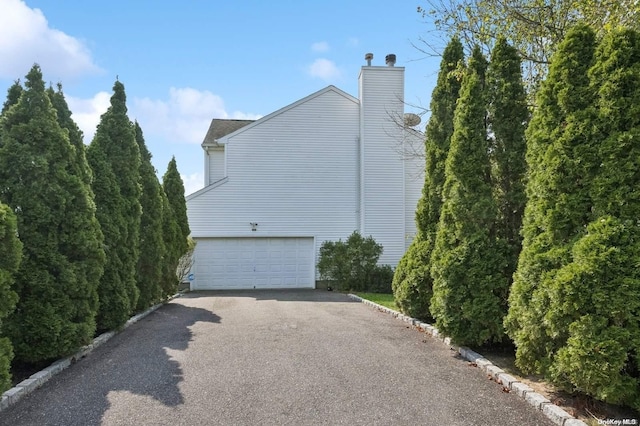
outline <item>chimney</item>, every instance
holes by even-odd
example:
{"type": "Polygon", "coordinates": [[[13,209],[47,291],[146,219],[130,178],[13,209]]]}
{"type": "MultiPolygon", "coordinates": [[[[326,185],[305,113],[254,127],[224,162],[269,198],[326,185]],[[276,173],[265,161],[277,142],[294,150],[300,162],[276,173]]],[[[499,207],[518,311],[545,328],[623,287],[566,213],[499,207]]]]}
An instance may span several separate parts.
{"type": "Polygon", "coordinates": [[[387,66],[392,67],[395,65],[396,61],[396,55],[394,54],[388,54],[387,56],[386,54],[385,61],[387,66]]]}
{"type": "Polygon", "coordinates": [[[371,62],[373,58],[373,53],[366,53],[365,55],[365,59],[367,62],[367,66],[371,66],[371,62]]]}

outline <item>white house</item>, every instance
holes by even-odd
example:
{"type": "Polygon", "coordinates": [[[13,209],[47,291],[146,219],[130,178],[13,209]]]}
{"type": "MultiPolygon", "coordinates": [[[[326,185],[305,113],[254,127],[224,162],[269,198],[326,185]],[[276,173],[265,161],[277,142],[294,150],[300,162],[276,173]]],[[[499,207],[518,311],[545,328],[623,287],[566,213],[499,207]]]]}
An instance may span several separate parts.
{"type": "Polygon", "coordinates": [[[416,157],[403,158],[403,148],[409,138],[422,139],[422,134],[401,124],[404,113],[404,67],[395,67],[395,55],[387,55],[387,66],[370,66],[371,56],[367,55],[368,65],[362,67],[359,76],[359,98],[355,97],[333,86],[329,86],[255,121],[213,119],[203,143],[205,170],[205,187],[187,197],[188,218],[192,236],[197,241],[191,289],[315,288],[317,278],[316,263],[319,249],[323,241],[345,239],[356,229],[365,237],[370,235],[385,248],[379,263],[395,266],[415,235],[414,213],[423,183],[423,159],[416,157]]]}

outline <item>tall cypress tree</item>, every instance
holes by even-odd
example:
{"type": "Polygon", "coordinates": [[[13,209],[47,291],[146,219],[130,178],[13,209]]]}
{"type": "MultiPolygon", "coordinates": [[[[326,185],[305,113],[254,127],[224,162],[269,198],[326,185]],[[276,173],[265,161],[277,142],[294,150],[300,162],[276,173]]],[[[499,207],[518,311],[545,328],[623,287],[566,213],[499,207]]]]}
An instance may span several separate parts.
{"type": "Polygon", "coordinates": [[[163,238],[163,226],[162,217],[163,199],[161,195],[162,187],[156,175],[156,171],[151,162],[152,157],[146,146],[141,128],[135,121],[135,133],[142,160],[140,170],[142,189],[141,201],[142,212],[140,230],[140,255],[138,260],[136,280],[140,294],[137,304],[137,309],[142,310],[163,299],[162,282],[162,267],[165,256],[165,246],[163,238]]]}
{"type": "MultiPolygon", "coordinates": [[[[517,50],[508,44],[505,38],[499,38],[492,52],[491,61],[487,70],[487,97],[490,144],[490,155],[492,166],[492,180],[498,212],[498,225],[496,229],[496,236],[504,246],[506,260],[503,273],[511,282],[521,248],[521,238],[520,233],[526,198],[525,192],[526,150],[525,131],[529,116],[525,88],[522,80],[521,63],[517,50]]],[[[502,295],[506,303],[508,292],[502,295]]]]}
{"type": "Polygon", "coordinates": [[[163,298],[173,295],[177,290],[179,284],[176,273],[180,257],[180,249],[182,245],[180,243],[181,233],[172,207],[166,194],[163,189],[161,193],[162,201],[162,213],[163,239],[165,250],[162,266],[162,280],[161,285],[163,298]]]}
{"type": "Polygon", "coordinates": [[[4,329],[12,341],[17,359],[28,362],[35,362],[67,355],[91,340],[95,331],[96,287],[82,273],[91,269],[94,264],[95,235],[91,220],[93,216],[92,204],[85,184],[77,174],[74,149],[69,141],[68,134],[58,123],[56,113],[46,92],[40,68],[35,64],[26,77],[25,89],[16,104],[7,111],[2,120],[4,130],[3,145],[0,149],[0,181],[4,183],[0,196],[16,213],[20,238],[24,245],[24,256],[17,277],[18,308],[8,319],[4,329]]]}
{"type": "Polygon", "coordinates": [[[70,220],[67,224],[77,231],[71,234],[77,238],[82,238],[83,242],[69,240],[68,244],[72,246],[83,246],[83,252],[79,253],[70,250],[70,258],[74,260],[75,272],[77,279],[83,282],[83,287],[95,289],[95,300],[91,300],[90,308],[95,317],[98,309],[97,288],[101,277],[103,273],[106,260],[104,249],[104,237],[96,215],[95,197],[91,187],[92,175],[86,156],[86,148],[83,142],[83,134],[73,119],[62,90],[62,85],[58,83],[56,92],[51,87],[46,91],[56,112],[59,125],[68,132],[69,140],[73,148],[74,159],[71,165],[72,173],[80,178],[88,196],[77,200],[77,210],[82,213],[78,215],[78,220],[73,224],[70,220]]]}
{"type": "Polygon", "coordinates": [[[18,297],[17,293],[13,290],[15,280],[14,275],[18,269],[22,258],[22,245],[17,236],[17,228],[16,217],[7,205],[0,203],[0,393],[11,387],[10,365],[13,358],[13,352],[11,343],[9,339],[2,334],[2,320],[12,313],[15,307],[18,297]]]}
{"type": "Polygon", "coordinates": [[[593,161],[585,161],[592,157],[590,141],[592,128],[584,122],[589,121],[588,108],[596,101],[589,84],[588,71],[594,61],[595,33],[585,25],[571,29],[553,57],[548,76],[537,95],[537,106],[527,130],[527,150],[528,176],[526,191],[528,199],[523,218],[523,243],[509,298],[509,312],[505,320],[507,332],[517,346],[515,363],[524,371],[546,372],[559,343],[567,339],[567,329],[557,336],[549,330],[549,322],[546,318],[549,306],[549,290],[553,285],[558,269],[569,262],[572,244],[583,235],[591,207],[588,184],[593,173],[593,161]]]}
{"type": "MultiPolygon", "coordinates": [[[[119,237],[116,245],[112,240],[105,243],[114,249],[110,254],[118,257],[117,263],[122,267],[118,273],[127,292],[129,304],[129,314],[135,310],[139,293],[135,279],[139,253],[139,242],[141,210],[140,199],[141,192],[140,181],[140,152],[135,137],[134,127],[127,115],[126,98],[124,86],[121,82],[116,81],[113,87],[114,93],[111,98],[108,110],[102,116],[94,138],[90,145],[92,149],[101,151],[103,155],[96,155],[95,158],[107,163],[112,175],[105,177],[109,179],[114,178],[120,196],[118,206],[119,212],[110,212],[117,217],[115,221],[121,227],[118,231],[119,237]]],[[[100,208],[100,203],[111,203],[95,190],[96,194],[96,202],[100,208]]],[[[98,172],[94,169],[96,177],[98,172]]]]}
{"type": "Polygon", "coordinates": [[[122,207],[123,202],[115,176],[103,151],[94,145],[90,145],[87,150],[87,159],[91,167],[94,177],[92,185],[96,202],[96,216],[103,232],[106,261],[103,274],[98,284],[99,308],[97,318],[97,327],[99,331],[114,330],[122,326],[128,319],[131,312],[129,292],[126,287],[128,283],[123,275],[123,264],[121,260],[121,247],[124,243],[123,235],[126,225],[122,207]]]}
{"type": "Polygon", "coordinates": [[[187,249],[187,238],[190,234],[190,232],[187,215],[184,184],[178,170],[175,158],[173,156],[168,165],[167,170],[163,177],[163,188],[172,207],[181,234],[180,239],[180,243],[185,245],[181,246],[180,253],[183,254],[187,249]]]}
{"type": "Polygon", "coordinates": [[[431,311],[436,320],[436,327],[459,343],[481,345],[489,342],[502,341],[504,334],[502,322],[506,309],[500,297],[508,283],[502,273],[503,262],[502,254],[496,245],[495,231],[497,212],[492,193],[486,123],[485,89],[483,83],[486,63],[479,50],[475,49],[463,79],[459,100],[455,111],[454,130],[446,163],[442,210],[432,257],[433,296],[431,302],[431,311]]]}
{"type": "Polygon", "coordinates": [[[93,187],[97,209],[97,216],[104,234],[107,259],[105,271],[99,285],[100,307],[98,318],[98,328],[102,330],[115,329],[123,325],[136,307],[139,292],[136,282],[136,272],[139,253],[139,239],[141,210],[140,203],[140,152],[136,141],[134,128],[127,115],[126,98],[123,84],[116,80],[110,106],[102,116],[95,135],[87,151],[88,160],[93,173],[93,187]]]}
{"type": "Polygon", "coordinates": [[[187,216],[184,185],[177,168],[176,158],[172,158],[163,177],[163,190],[166,195],[168,204],[165,208],[167,224],[164,231],[168,233],[167,238],[169,239],[167,247],[169,259],[167,263],[169,270],[165,272],[168,289],[176,289],[178,284],[178,280],[176,272],[180,257],[184,255],[189,250],[188,241],[190,231],[187,216]]]}
{"type": "Polygon", "coordinates": [[[559,349],[551,360],[550,377],[570,390],[580,390],[610,403],[628,405],[640,410],[640,270],[637,263],[640,258],[640,229],[637,222],[640,214],[640,80],[640,34],[630,30],[617,30],[606,35],[597,48],[594,65],[589,72],[591,92],[596,96],[595,102],[586,106],[581,128],[589,136],[579,148],[571,151],[583,178],[577,190],[584,190],[590,195],[589,223],[585,223],[586,233],[572,245],[570,262],[560,268],[547,289],[550,301],[545,319],[559,349]]]}
{"type": "Polygon", "coordinates": [[[440,215],[445,169],[445,163],[453,130],[453,118],[461,82],[461,71],[464,59],[463,47],[459,40],[454,37],[444,50],[437,81],[430,104],[431,116],[426,128],[425,153],[426,158],[425,181],[422,192],[422,196],[417,205],[416,216],[417,235],[397,266],[393,281],[394,298],[401,310],[407,314],[417,318],[430,319],[429,305],[432,295],[432,282],[430,274],[430,260],[440,215]]]}

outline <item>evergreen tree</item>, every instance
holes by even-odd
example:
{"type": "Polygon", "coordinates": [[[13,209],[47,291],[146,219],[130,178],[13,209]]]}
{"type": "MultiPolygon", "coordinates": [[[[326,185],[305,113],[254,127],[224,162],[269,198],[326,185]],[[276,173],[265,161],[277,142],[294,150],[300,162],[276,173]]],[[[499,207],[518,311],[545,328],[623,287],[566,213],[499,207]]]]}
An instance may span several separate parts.
{"type": "Polygon", "coordinates": [[[456,37],[450,41],[443,54],[437,81],[430,104],[431,116],[426,128],[425,152],[426,158],[425,180],[421,198],[418,203],[416,214],[417,235],[396,268],[392,285],[396,302],[402,311],[413,317],[430,320],[429,306],[432,295],[432,282],[430,272],[430,260],[440,215],[444,177],[445,163],[453,130],[453,117],[460,89],[460,72],[464,57],[462,45],[456,37]]]}
{"type": "Polygon", "coordinates": [[[431,302],[431,312],[435,319],[437,328],[461,344],[481,345],[490,342],[502,341],[504,335],[502,321],[507,309],[499,295],[505,292],[508,282],[502,274],[503,263],[502,254],[496,245],[495,227],[497,211],[492,195],[486,126],[486,111],[483,73],[487,63],[476,48],[463,79],[454,119],[454,130],[446,163],[442,210],[431,261],[431,270],[433,281],[433,296],[431,302]]]}
{"type": "Polygon", "coordinates": [[[184,184],[177,168],[175,157],[172,158],[163,177],[163,187],[173,211],[180,231],[180,235],[178,252],[182,255],[188,250],[188,244],[187,239],[190,233],[187,215],[184,184]]]}
{"type": "Polygon", "coordinates": [[[3,107],[0,113],[0,115],[4,115],[8,110],[12,106],[18,103],[18,102],[23,90],[19,80],[16,80],[12,86],[8,89],[7,98],[5,102],[3,103],[3,107]]]}
{"type": "Polygon", "coordinates": [[[588,184],[593,173],[593,154],[590,141],[593,128],[589,123],[591,113],[588,108],[595,100],[589,85],[588,71],[594,61],[595,35],[587,26],[578,26],[570,31],[553,58],[548,77],[537,96],[538,104],[527,130],[527,151],[528,177],[526,189],[528,199],[523,218],[523,243],[509,298],[509,313],[505,320],[507,332],[517,346],[515,363],[524,371],[546,372],[557,347],[567,338],[568,330],[562,330],[561,336],[551,333],[546,315],[549,309],[549,289],[553,287],[558,269],[569,262],[573,242],[584,234],[591,208],[588,184]]]}
{"type": "Polygon", "coordinates": [[[176,159],[172,158],[163,177],[163,189],[166,196],[167,203],[163,211],[165,214],[165,226],[164,226],[168,259],[164,275],[166,280],[165,285],[165,291],[169,291],[168,295],[176,290],[179,283],[176,273],[180,258],[189,250],[188,239],[190,232],[187,218],[184,185],[177,168],[176,159]]]}
{"type": "Polygon", "coordinates": [[[86,147],[83,141],[83,133],[72,118],[72,114],[65,99],[61,84],[57,84],[57,92],[50,87],[47,92],[52,104],[56,110],[57,114],[58,122],[62,128],[66,129],[69,133],[69,138],[70,142],[75,149],[76,161],[78,169],[77,173],[81,176],[84,182],[88,185],[91,192],[91,196],[93,199],[93,192],[90,187],[92,180],[92,173],[86,158],[86,147]]]}
{"type": "Polygon", "coordinates": [[[586,233],[572,245],[570,262],[559,269],[548,289],[550,301],[546,318],[550,333],[558,342],[559,349],[551,361],[550,374],[553,380],[572,391],[579,390],[611,403],[628,405],[640,410],[640,270],[637,263],[640,258],[640,229],[637,222],[640,211],[640,70],[640,33],[629,30],[617,30],[605,36],[596,51],[594,65],[589,72],[591,89],[597,100],[587,107],[583,127],[593,133],[573,158],[585,172],[585,164],[590,166],[593,173],[583,175],[583,185],[590,195],[590,223],[586,224],[586,233]]]}
{"type": "Polygon", "coordinates": [[[2,320],[12,313],[15,307],[18,297],[17,293],[13,290],[14,284],[14,274],[18,270],[22,256],[22,245],[19,240],[17,234],[17,225],[15,216],[8,206],[0,203],[0,394],[11,387],[10,365],[13,358],[13,352],[11,343],[9,339],[3,336],[2,329],[2,320]]]}
{"type": "Polygon", "coordinates": [[[90,341],[94,334],[97,297],[94,281],[83,274],[89,271],[100,272],[95,245],[92,204],[85,184],[76,173],[75,153],[66,132],[58,125],[56,113],[46,92],[40,68],[35,64],[26,78],[25,89],[17,103],[9,109],[3,117],[3,144],[0,150],[0,180],[3,184],[0,196],[16,213],[20,238],[24,245],[24,257],[17,275],[16,288],[19,298],[16,311],[8,318],[4,329],[12,341],[17,359],[28,362],[35,362],[67,355],[90,341]]]}
{"type": "Polygon", "coordinates": [[[162,203],[162,214],[163,240],[165,248],[164,259],[162,263],[162,280],[161,285],[163,298],[173,295],[177,290],[179,284],[176,272],[181,255],[180,250],[182,246],[180,243],[181,233],[172,207],[164,190],[161,191],[162,203]]]}
{"type": "MultiPolygon", "coordinates": [[[[46,92],[56,112],[59,125],[68,132],[69,140],[73,148],[74,157],[70,167],[73,175],[79,177],[88,196],[77,200],[76,208],[79,212],[75,223],[68,221],[72,231],[76,229],[75,237],[84,239],[81,241],[69,241],[70,246],[80,246],[84,249],[81,253],[70,250],[69,258],[74,261],[76,278],[82,283],[82,287],[94,289],[94,294],[97,299],[97,290],[100,279],[103,273],[106,260],[104,249],[104,237],[96,215],[95,197],[91,187],[92,175],[86,156],[86,148],[83,142],[83,134],[73,119],[62,90],[62,85],[58,83],[56,92],[50,87],[46,92]]],[[[98,301],[92,299],[90,308],[94,316],[97,315],[98,301]]]]}
{"type": "MultiPolygon", "coordinates": [[[[108,255],[118,257],[110,265],[121,268],[119,272],[110,272],[110,275],[119,274],[121,282],[126,290],[129,304],[127,315],[135,310],[139,293],[136,282],[136,271],[138,262],[141,209],[140,200],[141,191],[140,182],[140,152],[136,140],[134,127],[127,115],[125,86],[117,80],[113,87],[114,93],[111,98],[110,107],[102,116],[94,138],[90,145],[93,150],[102,152],[102,154],[95,153],[94,158],[98,161],[105,161],[110,171],[104,178],[108,181],[113,177],[120,196],[116,202],[104,198],[105,194],[98,194],[98,190],[94,188],[98,209],[101,203],[111,204],[104,210],[115,217],[110,223],[120,227],[117,233],[110,233],[119,236],[115,242],[105,239],[105,243],[112,248],[108,255]],[[117,208],[118,212],[110,209],[117,208]]],[[[110,187],[111,182],[102,184],[108,192],[113,191],[110,187]]],[[[98,172],[91,163],[95,178],[99,180],[98,172]]]]}
{"type": "Polygon", "coordinates": [[[165,256],[165,247],[163,239],[163,224],[162,217],[163,199],[161,195],[162,188],[156,175],[156,171],[151,162],[152,157],[146,146],[141,128],[135,121],[135,134],[142,160],[140,170],[142,189],[141,201],[142,211],[140,230],[140,254],[137,267],[137,282],[140,295],[137,304],[137,310],[143,310],[157,302],[163,298],[162,284],[162,267],[165,256]]]}
{"type": "MultiPolygon", "coordinates": [[[[525,131],[529,115],[524,85],[522,80],[521,63],[517,50],[508,44],[504,38],[499,38],[493,50],[491,60],[487,70],[487,96],[490,143],[490,153],[492,165],[492,179],[498,214],[497,238],[504,244],[506,261],[503,273],[511,282],[521,248],[521,240],[520,233],[526,198],[524,187],[525,183],[526,163],[525,157],[526,151],[525,131]]],[[[507,301],[508,293],[501,296],[507,301]]]]}
{"type": "Polygon", "coordinates": [[[104,244],[106,259],[103,273],[98,286],[99,308],[97,318],[97,327],[99,331],[114,330],[119,328],[127,321],[131,314],[130,293],[127,289],[128,281],[123,274],[123,263],[121,259],[122,253],[121,248],[124,243],[123,234],[126,228],[126,223],[123,212],[123,201],[117,184],[117,180],[103,151],[98,146],[91,144],[87,150],[87,159],[91,167],[94,177],[92,185],[96,202],[96,216],[100,224],[104,237],[104,244]]]}

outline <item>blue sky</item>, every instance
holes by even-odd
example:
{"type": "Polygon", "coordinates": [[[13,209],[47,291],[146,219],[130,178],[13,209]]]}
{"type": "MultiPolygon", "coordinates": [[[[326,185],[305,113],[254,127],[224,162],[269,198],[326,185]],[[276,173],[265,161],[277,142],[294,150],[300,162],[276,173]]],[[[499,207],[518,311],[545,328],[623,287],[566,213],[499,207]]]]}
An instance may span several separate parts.
{"type": "MultiPolygon", "coordinates": [[[[405,101],[409,104],[428,106],[440,58],[428,57],[412,45],[424,46],[422,39],[432,39],[435,44],[443,44],[416,10],[420,0],[321,1],[293,2],[280,0],[231,2],[197,0],[163,1],[0,0],[0,93],[4,103],[8,87],[17,79],[23,77],[34,63],[40,63],[46,82],[61,82],[75,120],[84,131],[86,144],[90,142],[101,114],[106,110],[116,76],[125,86],[130,118],[140,123],[160,177],[164,172],[171,156],[175,155],[188,194],[203,186],[203,159],[200,145],[212,118],[259,118],[332,84],[357,97],[357,77],[366,52],[374,53],[373,65],[384,65],[385,54],[396,53],[398,66],[406,67],[405,101]]],[[[417,108],[407,106],[407,111],[420,112],[417,108]]]]}

